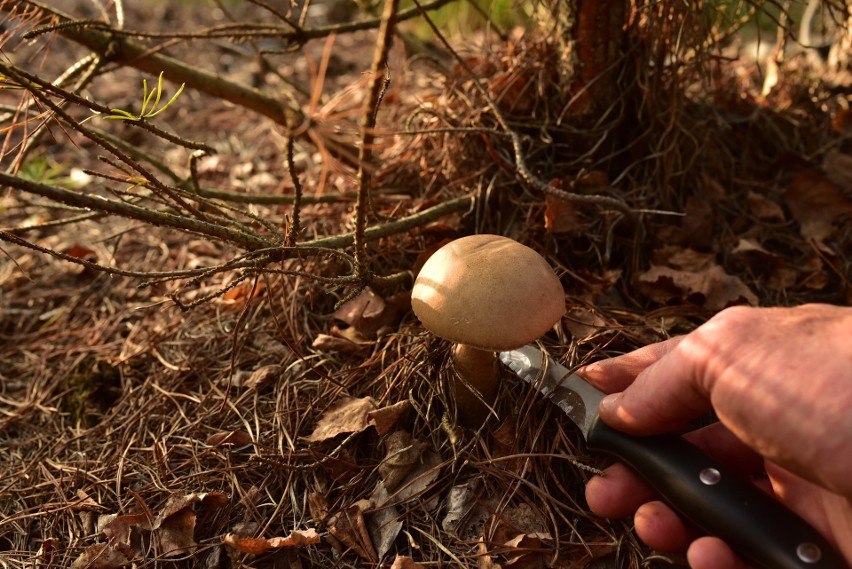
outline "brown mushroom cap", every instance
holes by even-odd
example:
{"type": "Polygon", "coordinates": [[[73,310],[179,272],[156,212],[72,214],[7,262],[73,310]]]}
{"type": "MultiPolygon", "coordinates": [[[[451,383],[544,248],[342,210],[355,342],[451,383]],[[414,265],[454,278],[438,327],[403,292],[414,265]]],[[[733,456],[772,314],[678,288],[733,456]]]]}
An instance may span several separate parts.
{"type": "Polygon", "coordinates": [[[412,308],[425,327],[439,337],[486,350],[500,351],[518,348],[544,335],[565,313],[565,295],[558,278],[543,257],[533,250],[511,239],[495,235],[474,235],[452,241],[434,253],[424,265],[415,281],[412,293],[412,308]]]}

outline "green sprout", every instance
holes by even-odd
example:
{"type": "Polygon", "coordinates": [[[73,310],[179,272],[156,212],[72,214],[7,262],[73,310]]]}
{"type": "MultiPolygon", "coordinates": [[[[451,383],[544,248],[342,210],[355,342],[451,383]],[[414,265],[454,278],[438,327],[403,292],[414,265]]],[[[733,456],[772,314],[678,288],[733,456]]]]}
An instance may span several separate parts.
{"type": "Polygon", "coordinates": [[[71,189],[80,189],[89,183],[90,177],[81,170],[77,169],[68,169],[67,165],[56,162],[43,155],[34,155],[22,163],[19,173],[21,178],[44,184],[71,189]]]}
{"type": "Polygon", "coordinates": [[[136,114],[120,109],[114,108],[110,110],[112,114],[102,117],[111,120],[125,120],[137,122],[146,119],[150,119],[155,117],[164,111],[177,100],[184,88],[185,84],[181,84],[178,90],[163,106],[158,108],[161,99],[163,82],[163,73],[161,72],[159,76],[156,89],[148,90],[147,80],[143,78],[143,103],[140,112],[136,114]]]}

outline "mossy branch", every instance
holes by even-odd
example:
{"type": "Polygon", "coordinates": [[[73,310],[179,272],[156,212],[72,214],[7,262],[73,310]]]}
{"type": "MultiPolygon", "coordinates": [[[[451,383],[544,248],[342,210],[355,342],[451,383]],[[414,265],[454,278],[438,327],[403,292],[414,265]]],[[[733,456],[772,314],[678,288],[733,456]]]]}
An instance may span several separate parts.
{"type": "MultiPolygon", "coordinates": [[[[112,29],[104,23],[90,20],[80,21],[42,2],[30,0],[25,3],[58,17],[60,23],[31,30],[30,35],[55,31],[68,39],[86,47],[105,59],[118,64],[135,68],[155,76],[162,72],[166,79],[177,84],[183,83],[189,88],[220,98],[269,118],[278,124],[293,128],[305,122],[305,116],[295,102],[286,102],[279,96],[270,95],[252,87],[232,81],[225,77],[185,63],[140,43],[131,40],[130,36],[172,39],[181,36],[174,34],[153,34],[112,29]]],[[[383,19],[378,18],[310,29],[274,27],[265,24],[269,36],[300,45],[312,39],[324,38],[332,35],[379,28],[383,19]]],[[[398,15],[397,20],[410,19],[418,16],[421,10],[434,10],[454,0],[436,0],[417,8],[411,8],[398,15]]],[[[0,8],[11,13],[15,8],[15,4],[0,4],[0,8]]],[[[211,39],[208,32],[199,34],[188,39],[211,39]]],[[[258,35],[257,31],[243,31],[242,35],[258,35]]]]}

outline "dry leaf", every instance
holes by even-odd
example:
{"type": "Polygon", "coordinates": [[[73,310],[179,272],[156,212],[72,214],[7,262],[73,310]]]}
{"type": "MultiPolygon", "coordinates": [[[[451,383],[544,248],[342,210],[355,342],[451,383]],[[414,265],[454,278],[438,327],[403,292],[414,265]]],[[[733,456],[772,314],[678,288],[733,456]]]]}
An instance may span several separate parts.
{"type": "Polygon", "coordinates": [[[587,342],[597,336],[599,333],[608,329],[606,321],[594,310],[583,306],[575,306],[569,308],[562,322],[577,342],[582,343],[587,342]]]}
{"type": "Polygon", "coordinates": [[[504,553],[507,560],[504,566],[519,569],[545,569],[545,555],[549,557],[552,552],[550,548],[545,548],[543,544],[543,538],[549,538],[549,535],[543,534],[533,533],[531,534],[519,534],[505,543],[505,547],[510,549],[504,553]]]}
{"type": "Polygon", "coordinates": [[[753,274],[760,276],[767,286],[776,290],[785,290],[794,286],[799,276],[799,272],[788,267],[785,259],[763,248],[756,240],[741,238],[731,252],[731,258],[738,260],[753,274]]]}
{"type": "Polygon", "coordinates": [[[584,285],[582,292],[579,296],[579,299],[588,303],[594,305],[600,297],[604,297],[610,293],[616,283],[620,280],[623,272],[620,268],[615,270],[607,270],[601,274],[596,274],[578,269],[577,273],[584,285]]]}
{"type": "Polygon", "coordinates": [[[687,248],[672,246],[666,246],[656,249],[653,253],[653,263],[659,265],[665,265],[676,269],[693,272],[697,272],[705,270],[715,265],[715,254],[710,252],[704,252],[691,248],[687,248]]]}
{"type": "Polygon", "coordinates": [[[852,130],[852,109],[839,109],[832,118],[831,124],[833,130],[839,133],[844,134],[852,130]]]}
{"type": "Polygon", "coordinates": [[[314,528],[310,528],[306,530],[294,530],[286,537],[281,537],[271,538],[269,541],[273,548],[312,545],[320,542],[320,537],[314,528]]]}
{"type": "Polygon", "coordinates": [[[778,290],[786,290],[792,288],[797,282],[799,277],[799,273],[797,270],[782,266],[773,271],[769,278],[767,283],[769,287],[778,290]]]}
{"type": "Polygon", "coordinates": [[[527,116],[531,109],[533,98],[526,93],[530,88],[530,70],[522,67],[514,67],[514,68],[496,73],[487,83],[490,94],[504,112],[527,116]]]}
{"type": "Polygon", "coordinates": [[[421,463],[421,455],[428,447],[427,443],[413,439],[407,431],[397,431],[385,438],[386,452],[386,458],[378,465],[378,471],[385,487],[389,490],[394,491],[414,468],[421,463]]]}
{"type": "Polygon", "coordinates": [[[153,525],[153,529],[157,529],[166,520],[170,517],[181,512],[186,509],[192,509],[196,510],[200,513],[205,514],[223,507],[227,504],[228,498],[226,494],[222,492],[213,492],[203,493],[173,493],[169,498],[155,519],[153,525]],[[196,504],[201,504],[197,507],[196,508],[196,504]]]}
{"type": "Polygon", "coordinates": [[[359,327],[364,322],[374,320],[380,317],[384,311],[386,306],[384,299],[377,295],[368,287],[353,299],[345,303],[332,314],[333,318],[349,326],[359,327]]]}
{"type": "Polygon", "coordinates": [[[757,253],[764,257],[768,260],[772,258],[777,258],[777,256],[764,249],[756,240],[745,238],[740,238],[737,244],[731,252],[733,254],[757,253]]]}
{"type": "Polygon", "coordinates": [[[424,566],[420,564],[415,562],[412,558],[403,556],[397,555],[392,564],[390,569],[424,569],[424,566]]]}
{"type": "Polygon", "coordinates": [[[715,179],[706,174],[702,174],[701,179],[701,190],[702,194],[708,196],[715,201],[720,201],[726,198],[728,192],[722,184],[715,179]]]}
{"type": "Polygon", "coordinates": [[[333,337],[341,338],[359,346],[367,346],[372,344],[375,342],[369,337],[364,335],[358,328],[354,327],[339,328],[338,326],[332,326],[330,332],[333,337]]]}
{"type": "Polygon", "coordinates": [[[852,215],[852,202],[841,193],[838,188],[825,177],[819,174],[806,172],[799,175],[789,184],[784,194],[784,198],[795,220],[799,223],[801,235],[807,239],[811,239],[820,242],[830,238],[834,233],[835,229],[834,224],[843,217],[852,215]]]}
{"type": "Polygon", "coordinates": [[[683,214],[676,224],[666,225],[659,230],[657,237],[664,243],[674,244],[706,249],[712,245],[715,234],[715,220],[712,202],[700,197],[694,196],[687,200],[683,214]]]}
{"type": "Polygon", "coordinates": [[[535,534],[542,538],[548,539],[551,537],[547,530],[543,515],[541,511],[537,510],[527,503],[520,503],[517,505],[506,508],[503,512],[501,521],[506,524],[507,529],[511,527],[511,531],[520,531],[527,534],[535,534]]]}
{"type": "Polygon", "coordinates": [[[738,278],[727,274],[721,266],[715,265],[706,270],[698,272],[677,270],[669,267],[655,265],[638,277],[639,285],[645,294],[656,301],[664,304],[673,300],[686,301],[701,305],[713,311],[718,311],[728,306],[745,303],[757,306],[758,300],[755,294],[738,278]]]}
{"type": "Polygon", "coordinates": [[[164,557],[169,557],[186,554],[192,551],[196,544],[194,540],[194,531],[196,523],[196,513],[190,508],[185,508],[164,519],[155,533],[156,539],[159,545],[159,550],[164,557]]]}
{"type": "Polygon", "coordinates": [[[320,538],[315,529],[311,528],[306,530],[294,530],[286,537],[278,537],[268,538],[253,537],[232,533],[225,535],[222,539],[222,543],[242,553],[258,555],[270,550],[286,547],[295,547],[316,544],[320,542],[320,538]]]}
{"type": "Polygon", "coordinates": [[[100,543],[87,548],[83,552],[71,565],[69,569],[117,569],[125,566],[129,564],[135,556],[135,551],[128,545],[121,543],[110,544],[108,543],[100,543]]]}
{"type": "Polygon", "coordinates": [[[368,414],[376,409],[375,400],[371,397],[358,398],[344,397],[328,410],[322,414],[313,432],[303,439],[309,442],[321,442],[345,433],[361,432],[369,426],[368,414]]]}
{"type": "MultiPolygon", "coordinates": [[[[513,455],[517,453],[517,422],[515,416],[510,414],[491,432],[493,441],[493,456],[497,458],[513,455]]],[[[513,470],[514,461],[498,461],[496,466],[509,470],[513,470]]]]}
{"type": "Polygon", "coordinates": [[[535,510],[531,505],[523,503],[495,513],[490,518],[481,535],[489,538],[488,542],[480,536],[479,551],[489,558],[486,567],[498,567],[528,569],[544,569],[546,559],[550,559],[554,552],[551,546],[544,546],[544,541],[553,539],[546,530],[542,512],[535,510]],[[496,565],[488,555],[488,544],[500,544],[491,554],[501,554],[506,561],[501,565],[496,565]]]}
{"type": "Polygon", "coordinates": [[[210,446],[219,446],[225,444],[229,444],[237,446],[241,446],[250,445],[254,442],[250,434],[243,430],[239,429],[228,432],[218,433],[210,436],[205,443],[210,446]]]}
{"type": "Polygon", "coordinates": [[[462,522],[472,514],[478,505],[476,497],[476,491],[479,485],[478,480],[474,479],[467,482],[451,487],[447,496],[447,513],[441,522],[441,526],[444,531],[460,535],[467,532],[459,532],[458,530],[462,522]]]}
{"type": "Polygon", "coordinates": [[[570,202],[547,193],[545,197],[545,204],[544,221],[545,229],[553,233],[567,233],[581,231],[584,227],[580,219],[575,206],[570,202]]]}
{"type": "Polygon", "coordinates": [[[61,544],[60,540],[49,538],[42,541],[37,552],[37,556],[40,564],[36,565],[40,569],[43,567],[50,567],[54,566],[54,556],[61,544]]]}
{"type": "Polygon", "coordinates": [[[197,545],[194,540],[194,531],[196,524],[197,516],[207,514],[209,510],[222,508],[227,502],[227,496],[219,491],[209,493],[191,493],[187,494],[175,493],[171,495],[155,519],[153,525],[154,535],[159,544],[159,549],[165,557],[187,554],[197,545]],[[195,504],[200,504],[196,511],[195,504]]]}
{"type": "Polygon", "coordinates": [[[97,512],[104,512],[105,508],[101,506],[82,489],[78,489],[75,493],[78,499],[72,506],[71,509],[76,511],[97,512]]]}
{"type": "Polygon", "coordinates": [[[399,488],[393,495],[395,502],[400,503],[421,497],[433,482],[439,478],[441,471],[441,459],[440,455],[429,447],[423,453],[420,461],[416,466],[401,482],[399,488]]]}
{"type": "Polygon", "coordinates": [[[405,417],[412,408],[410,401],[404,400],[388,406],[372,411],[367,414],[368,419],[375,428],[379,436],[385,436],[394,430],[399,422],[405,419],[405,417]]]}
{"type": "Polygon", "coordinates": [[[572,188],[573,191],[586,194],[593,193],[599,193],[609,188],[610,184],[610,180],[608,174],[602,170],[591,170],[580,175],[573,181],[572,188]]]}
{"type": "Polygon", "coordinates": [[[608,543],[586,543],[560,547],[557,556],[552,565],[552,569],[616,569],[622,567],[623,563],[618,553],[620,545],[616,545],[608,543]]]}
{"type": "Polygon", "coordinates": [[[358,462],[350,451],[346,449],[336,451],[338,452],[332,457],[318,452],[314,453],[315,460],[322,461],[322,469],[333,483],[348,483],[353,478],[355,471],[361,471],[363,466],[358,464],[358,462]]]}
{"type": "Polygon", "coordinates": [[[266,286],[263,282],[254,280],[250,281],[246,280],[226,292],[222,297],[226,304],[235,304],[263,296],[266,290],[266,286]]]}
{"type": "Polygon", "coordinates": [[[353,354],[365,351],[369,346],[356,343],[349,340],[325,334],[318,334],[312,344],[312,348],[316,350],[349,354],[353,354]]]}
{"type": "Polygon", "coordinates": [[[374,293],[368,286],[358,296],[346,303],[333,313],[334,319],[346,327],[332,334],[349,339],[357,343],[362,343],[375,338],[378,332],[385,328],[395,325],[410,308],[410,297],[407,293],[395,295],[385,299],[374,293]]]}
{"type": "Polygon", "coordinates": [[[64,250],[62,252],[72,257],[83,260],[92,261],[92,262],[97,261],[97,257],[96,252],[92,249],[75,243],[64,250]]]}
{"type": "Polygon", "coordinates": [[[477,546],[477,569],[502,569],[502,566],[496,563],[489,552],[488,547],[483,538],[481,538],[477,546]]]}
{"type": "Polygon", "coordinates": [[[781,206],[764,196],[753,191],[749,191],[747,197],[747,202],[750,213],[756,218],[763,221],[772,221],[781,222],[785,221],[785,216],[781,206]]]}
{"type": "Polygon", "coordinates": [[[327,527],[330,534],[341,543],[369,562],[376,563],[378,559],[363,517],[362,504],[356,503],[330,518],[327,527]]]}
{"type": "Polygon", "coordinates": [[[131,545],[131,536],[134,530],[138,530],[151,531],[151,520],[149,516],[145,514],[138,514],[120,515],[112,514],[110,515],[100,516],[98,520],[98,529],[113,543],[123,544],[129,546],[131,545]]]}
{"type": "Polygon", "coordinates": [[[382,560],[392,547],[403,526],[403,519],[396,507],[387,504],[389,494],[383,483],[379,482],[370,496],[370,501],[374,506],[373,511],[365,516],[371,540],[377,551],[378,560],[382,560]]]}
{"type": "Polygon", "coordinates": [[[283,369],[282,365],[272,364],[263,366],[253,371],[247,380],[242,385],[247,389],[254,389],[258,390],[278,381],[282,375],[283,369]]]}
{"type": "MultiPolygon", "coordinates": [[[[137,507],[142,513],[100,516],[98,520],[98,531],[108,538],[111,548],[103,548],[101,544],[88,549],[83,555],[104,555],[104,567],[115,567],[108,564],[120,561],[122,557],[110,549],[115,549],[130,559],[140,552],[133,550],[132,543],[138,543],[141,532],[152,533],[159,552],[166,557],[185,554],[197,545],[193,537],[197,516],[207,516],[211,511],[223,507],[228,501],[227,495],[221,492],[172,494],[156,518],[139,494],[134,494],[137,507]]],[[[126,560],[120,564],[126,564],[126,560]]]]}
{"type": "Polygon", "coordinates": [[[312,492],[307,495],[309,510],[311,515],[311,519],[315,522],[319,523],[326,519],[329,513],[328,504],[328,498],[326,494],[318,492],[312,492]]]}

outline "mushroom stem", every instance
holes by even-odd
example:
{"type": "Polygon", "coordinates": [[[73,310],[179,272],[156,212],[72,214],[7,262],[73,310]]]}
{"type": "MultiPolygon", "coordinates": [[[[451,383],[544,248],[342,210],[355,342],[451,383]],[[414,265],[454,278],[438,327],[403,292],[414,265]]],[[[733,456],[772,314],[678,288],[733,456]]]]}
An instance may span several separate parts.
{"type": "Polygon", "coordinates": [[[499,385],[499,366],[497,357],[494,351],[480,349],[464,344],[456,344],[453,349],[454,368],[456,373],[452,380],[451,387],[457,407],[457,413],[460,420],[465,426],[480,426],[488,416],[490,406],[495,402],[499,385]]]}

